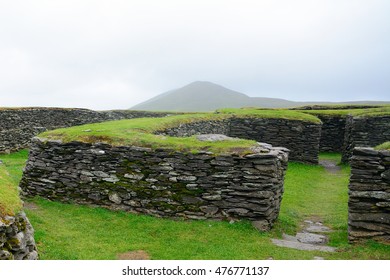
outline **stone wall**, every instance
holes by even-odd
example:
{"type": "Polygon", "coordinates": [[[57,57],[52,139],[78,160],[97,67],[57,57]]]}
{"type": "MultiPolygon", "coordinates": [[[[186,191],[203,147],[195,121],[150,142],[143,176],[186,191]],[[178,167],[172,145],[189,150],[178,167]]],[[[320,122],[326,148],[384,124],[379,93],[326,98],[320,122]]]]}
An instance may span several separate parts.
{"type": "Polygon", "coordinates": [[[349,211],[348,221],[349,227],[349,240],[353,242],[370,238],[380,240],[390,241],[390,151],[376,151],[371,148],[359,148],[353,149],[353,155],[351,159],[351,174],[349,188],[349,203],[348,201],[349,211]]]}
{"type": "Polygon", "coordinates": [[[184,124],[179,127],[171,128],[157,133],[180,137],[208,133],[216,133],[238,138],[254,140],[268,143],[274,146],[285,147],[290,150],[289,159],[302,162],[317,164],[318,160],[319,145],[321,129],[321,124],[311,123],[293,120],[261,118],[240,118],[232,117],[228,119],[217,121],[207,121],[184,124]]]}
{"type": "Polygon", "coordinates": [[[342,159],[343,162],[349,162],[350,158],[351,158],[354,147],[373,147],[390,140],[390,116],[381,116],[359,117],[348,116],[346,122],[345,136],[344,141],[342,159]]]}
{"type": "Polygon", "coordinates": [[[320,115],[316,115],[322,122],[322,128],[321,133],[320,146],[319,150],[322,152],[342,152],[344,142],[346,121],[347,116],[337,116],[318,114],[320,115]]]}
{"type": "Polygon", "coordinates": [[[29,145],[31,138],[44,131],[63,127],[67,127],[91,123],[113,120],[147,117],[164,117],[172,113],[166,113],[139,111],[116,110],[112,111],[95,111],[83,109],[49,108],[30,108],[4,109],[0,108],[0,153],[7,153],[25,148],[29,145]]]}
{"type": "Polygon", "coordinates": [[[301,121],[297,120],[258,118],[232,118],[230,124],[230,130],[228,136],[254,140],[268,143],[274,146],[285,147],[290,150],[289,159],[306,163],[318,164],[319,145],[321,133],[321,124],[301,121]]]}
{"type": "Polygon", "coordinates": [[[38,259],[38,255],[36,246],[34,238],[34,231],[31,225],[24,212],[21,212],[15,216],[10,216],[0,217],[0,260],[34,260],[38,259]]]}
{"type": "Polygon", "coordinates": [[[283,183],[287,162],[288,153],[286,149],[279,149],[269,146],[259,147],[263,153],[241,156],[233,154],[217,155],[207,152],[194,154],[160,149],[155,150],[137,147],[113,147],[106,144],[89,144],[77,142],[61,143],[54,141],[44,141],[34,138],[23,177],[20,184],[23,195],[29,197],[38,195],[52,200],[97,205],[111,209],[117,209],[165,217],[179,217],[193,219],[250,219],[265,228],[269,228],[278,216],[283,190],[283,183]]]}

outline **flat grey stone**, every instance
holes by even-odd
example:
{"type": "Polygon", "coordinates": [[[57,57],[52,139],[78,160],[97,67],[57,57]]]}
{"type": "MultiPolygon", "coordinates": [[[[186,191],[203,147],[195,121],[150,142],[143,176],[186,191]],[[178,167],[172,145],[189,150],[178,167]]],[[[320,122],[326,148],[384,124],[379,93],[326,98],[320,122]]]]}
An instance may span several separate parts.
{"type": "Polygon", "coordinates": [[[300,250],[305,251],[314,251],[331,252],[335,252],[336,248],[328,246],[309,244],[303,243],[296,241],[283,240],[275,239],[271,239],[273,244],[277,246],[282,247],[300,250]]]}
{"type": "Polygon", "coordinates": [[[299,232],[301,233],[297,233],[296,237],[298,241],[302,243],[313,244],[324,244],[327,242],[327,238],[326,236],[312,233],[304,232],[299,232]]]}
{"type": "Polygon", "coordinates": [[[209,141],[213,142],[220,141],[228,141],[237,140],[237,138],[229,137],[225,135],[221,134],[201,134],[196,136],[197,140],[202,141],[209,141]]]}
{"type": "Polygon", "coordinates": [[[312,233],[327,233],[333,231],[327,227],[320,224],[312,224],[305,228],[305,231],[312,233]]]}

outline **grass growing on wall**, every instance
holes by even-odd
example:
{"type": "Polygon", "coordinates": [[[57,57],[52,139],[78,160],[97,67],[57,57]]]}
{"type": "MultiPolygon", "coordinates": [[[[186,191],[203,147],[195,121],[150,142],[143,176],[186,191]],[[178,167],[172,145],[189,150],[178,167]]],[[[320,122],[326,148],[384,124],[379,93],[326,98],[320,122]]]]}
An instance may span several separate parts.
{"type": "MultiPolygon", "coordinates": [[[[115,212],[99,208],[58,203],[38,198],[32,200],[26,212],[35,229],[35,235],[41,259],[116,259],[119,253],[137,250],[144,250],[154,259],[269,259],[313,259],[315,255],[330,259],[390,259],[390,246],[372,242],[359,245],[349,245],[347,241],[347,187],[350,167],[344,165],[339,173],[332,174],[320,166],[309,165],[291,162],[286,176],[285,189],[280,216],[272,231],[268,233],[259,233],[247,222],[234,223],[211,221],[177,221],[121,212],[115,212]],[[335,231],[330,234],[330,244],[337,247],[339,251],[335,253],[309,252],[277,247],[271,243],[271,237],[280,237],[283,232],[292,234],[300,229],[305,219],[320,220],[335,231]]],[[[18,159],[15,167],[7,165],[10,174],[20,178],[21,164],[27,156],[23,153],[24,159],[18,159]]],[[[323,154],[319,158],[340,161],[340,154],[323,154]]],[[[20,158],[21,154],[10,156],[20,158]]]]}
{"type": "Polygon", "coordinates": [[[320,119],[314,116],[297,111],[292,110],[280,109],[271,109],[249,108],[236,109],[234,108],[226,108],[217,110],[217,113],[224,114],[231,114],[240,117],[244,116],[247,117],[270,118],[281,119],[296,120],[315,123],[321,123],[320,119]]]}
{"type": "Polygon", "coordinates": [[[296,110],[302,113],[318,116],[324,115],[325,116],[342,116],[346,117],[347,115],[358,116],[372,117],[379,116],[390,116],[390,107],[389,105],[385,105],[377,108],[355,109],[342,109],[310,110],[296,110]]]}
{"type": "Polygon", "coordinates": [[[90,143],[99,142],[105,142],[109,144],[117,146],[124,145],[131,145],[155,148],[165,148],[179,150],[183,152],[189,151],[193,152],[202,151],[210,151],[216,153],[229,153],[233,151],[242,154],[250,153],[250,148],[256,144],[256,141],[239,139],[232,141],[222,141],[214,142],[197,140],[195,136],[189,137],[175,137],[156,135],[152,133],[194,122],[211,121],[222,121],[234,117],[254,117],[282,118],[300,120],[303,118],[312,122],[320,122],[318,118],[297,112],[286,110],[228,110],[224,113],[214,114],[210,113],[172,116],[163,118],[145,118],[105,122],[103,123],[90,124],[68,128],[59,129],[42,133],[39,137],[56,140],[61,140],[65,142],[78,141],[90,143]]]}
{"type": "Polygon", "coordinates": [[[389,141],[387,142],[386,142],[382,144],[375,147],[376,150],[390,150],[390,141],[389,141]]]}

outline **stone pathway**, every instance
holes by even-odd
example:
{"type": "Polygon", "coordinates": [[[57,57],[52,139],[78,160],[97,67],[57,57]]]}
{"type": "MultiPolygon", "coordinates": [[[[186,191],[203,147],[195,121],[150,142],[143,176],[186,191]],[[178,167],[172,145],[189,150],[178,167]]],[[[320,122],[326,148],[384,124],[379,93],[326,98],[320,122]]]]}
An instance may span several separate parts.
{"type": "MultiPolygon", "coordinates": [[[[283,234],[283,239],[272,239],[272,243],[280,247],[285,247],[300,250],[311,251],[334,252],[336,251],[336,248],[325,245],[328,243],[328,237],[324,234],[331,232],[331,229],[325,226],[320,222],[307,220],[303,222],[305,223],[303,230],[299,232],[294,236],[283,234]]],[[[335,176],[341,171],[341,167],[337,165],[335,161],[329,160],[320,160],[319,164],[323,166],[327,171],[335,176]]],[[[323,257],[314,257],[314,259],[319,260],[323,260],[323,257]]]]}
{"type": "Polygon", "coordinates": [[[330,229],[319,222],[308,221],[305,221],[305,226],[303,230],[294,236],[283,234],[283,239],[272,239],[272,243],[280,247],[285,247],[300,250],[311,251],[334,252],[336,251],[336,248],[332,247],[326,245],[328,241],[328,237],[322,233],[327,233],[332,231],[330,229]]]}
{"type": "Polygon", "coordinates": [[[335,161],[329,160],[325,160],[321,159],[320,161],[319,159],[319,164],[323,166],[329,172],[334,174],[335,173],[339,173],[337,172],[341,171],[341,167],[337,165],[335,161]]]}

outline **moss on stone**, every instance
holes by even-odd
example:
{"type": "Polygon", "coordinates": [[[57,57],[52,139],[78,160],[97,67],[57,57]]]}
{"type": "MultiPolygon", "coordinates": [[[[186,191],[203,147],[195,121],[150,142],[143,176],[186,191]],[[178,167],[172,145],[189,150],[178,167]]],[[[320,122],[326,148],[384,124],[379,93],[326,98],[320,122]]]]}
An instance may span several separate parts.
{"type": "Polygon", "coordinates": [[[386,142],[381,144],[375,147],[376,150],[390,150],[390,141],[388,141],[386,142]]]}

